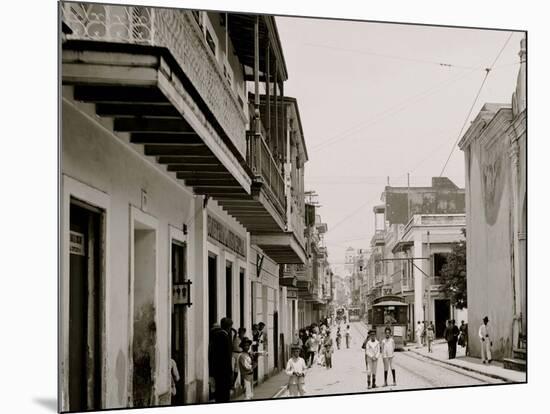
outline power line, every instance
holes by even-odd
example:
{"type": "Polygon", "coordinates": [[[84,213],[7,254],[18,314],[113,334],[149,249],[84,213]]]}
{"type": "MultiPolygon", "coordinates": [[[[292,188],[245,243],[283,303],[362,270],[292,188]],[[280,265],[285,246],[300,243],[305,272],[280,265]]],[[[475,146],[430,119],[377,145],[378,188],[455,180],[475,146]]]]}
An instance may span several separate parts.
{"type": "Polygon", "coordinates": [[[315,152],[325,148],[337,142],[347,138],[353,135],[362,129],[373,125],[380,121],[388,118],[406,109],[411,105],[416,103],[438,92],[444,87],[456,82],[474,73],[473,71],[465,71],[420,93],[408,98],[396,105],[390,107],[371,118],[364,121],[349,129],[326,140],[311,148],[310,152],[315,152]]]}
{"type": "Polygon", "coordinates": [[[458,135],[444,164],[439,176],[442,176],[455,149],[461,137],[468,120],[469,120],[474,107],[476,103],[492,69],[510,40],[514,32],[510,32],[510,33],[504,44],[493,61],[489,68],[486,69],[485,75],[466,117],[458,135]]]}
{"type": "Polygon", "coordinates": [[[354,49],[343,48],[334,46],[317,44],[311,43],[306,43],[305,46],[329,49],[339,51],[368,55],[390,59],[399,60],[418,63],[422,64],[426,64],[449,68],[457,68],[477,70],[482,70],[485,68],[469,66],[453,64],[445,62],[427,60],[395,55],[385,54],[369,51],[354,49]]]}

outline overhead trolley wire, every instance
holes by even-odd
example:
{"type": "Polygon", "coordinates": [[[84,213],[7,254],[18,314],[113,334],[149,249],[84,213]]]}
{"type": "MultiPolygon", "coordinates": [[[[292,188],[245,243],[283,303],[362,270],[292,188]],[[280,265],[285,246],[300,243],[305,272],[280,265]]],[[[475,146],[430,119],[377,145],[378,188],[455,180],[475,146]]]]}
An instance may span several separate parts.
{"type": "Polygon", "coordinates": [[[467,114],[465,118],[457,138],[456,139],[444,164],[439,176],[440,177],[442,176],[455,149],[461,137],[468,120],[469,120],[474,107],[487,80],[489,75],[511,38],[514,33],[511,31],[505,42],[499,51],[492,63],[489,67],[485,69],[485,75],[479,88],[467,114]]]}

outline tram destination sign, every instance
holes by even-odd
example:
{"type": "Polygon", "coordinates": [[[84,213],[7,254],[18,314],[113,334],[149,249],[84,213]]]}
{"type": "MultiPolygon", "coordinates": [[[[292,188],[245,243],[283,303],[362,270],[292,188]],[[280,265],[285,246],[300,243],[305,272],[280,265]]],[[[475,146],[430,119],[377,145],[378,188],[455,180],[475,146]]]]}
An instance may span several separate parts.
{"type": "Polygon", "coordinates": [[[246,244],[245,239],[236,234],[232,231],[226,226],[222,223],[214,218],[208,214],[207,224],[207,228],[208,236],[217,241],[226,247],[243,257],[246,257],[246,244]]]}

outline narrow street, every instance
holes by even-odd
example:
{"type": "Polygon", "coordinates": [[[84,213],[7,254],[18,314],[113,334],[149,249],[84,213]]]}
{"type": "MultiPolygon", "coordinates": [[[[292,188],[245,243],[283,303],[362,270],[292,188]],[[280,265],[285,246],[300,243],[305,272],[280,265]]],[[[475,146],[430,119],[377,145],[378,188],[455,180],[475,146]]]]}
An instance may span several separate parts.
{"type": "MultiPolygon", "coordinates": [[[[328,370],[318,365],[311,368],[306,377],[306,395],[318,395],[388,391],[396,390],[434,388],[443,387],[501,383],[504,381],[457,369],[452,370],[442,364],[430,360],[408,351],[395,353],[394,366],[396,370],[397,386],[383,386],[383,362],[379,360],[376,377],[377,389],[366,389],[366,368],[364,362],[364,352],[361,348],[367,329],[361,322],[351,323],[352,333],[352,338],[349,350],[344,347],[339,350],[335,350],[333,357],[333,368],[328,370]]],[[[287,391],[283,387],[275,396],[279,398],[289,397],[287,391]]],[[[391,372],[387,381],[391,385],[391,372]]]]}

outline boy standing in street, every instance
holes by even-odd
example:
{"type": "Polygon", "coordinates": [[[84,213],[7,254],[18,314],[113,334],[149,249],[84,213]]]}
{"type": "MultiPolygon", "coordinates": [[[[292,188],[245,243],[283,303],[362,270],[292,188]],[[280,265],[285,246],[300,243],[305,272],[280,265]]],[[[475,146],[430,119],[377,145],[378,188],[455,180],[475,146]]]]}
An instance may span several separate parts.
{"type": "Polygon", "coordinates": [[[377,362],[380,355],[380,344],[375,335],[375,331],[371,330],[369,333],[369,341],[367,341],[365,348],[365,352],[367,359],[367,386],[370,390],[372,384],[372,388],[376,388],[376,374],[377,362]],[[372,383],[371,381],[372,376],[372,383]]]}
{"type": "Polygon", "coordinates": [[[393,385],[396,386],[396,377],[395,370],[392,364],[395,348],[395,344],[390,327],[386,327],[385,332],[385,337],[382,341],[381,345],[383,362],[384,366],[384,386],[387,386],[387,382],[388,370],[391,369],[393,381],[393,385]]]}

